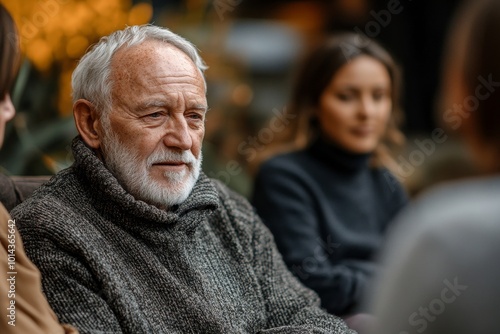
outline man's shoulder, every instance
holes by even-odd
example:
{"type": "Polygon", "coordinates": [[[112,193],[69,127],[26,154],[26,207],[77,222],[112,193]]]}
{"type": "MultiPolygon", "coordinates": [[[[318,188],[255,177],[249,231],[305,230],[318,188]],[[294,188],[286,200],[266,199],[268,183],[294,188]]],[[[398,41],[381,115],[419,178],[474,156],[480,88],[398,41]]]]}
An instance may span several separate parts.
{"type": "Polygon", "coordinates": [[[220,204],[227,209],[235,210],[240,211],[253,211],[253,208],[249,202],[245,197],[233,190],[229,188],[226,184],[219,180],[215,179],[210,179],[214,185],[219,196],[220,204]]]}
{"type": "Polygon", "coordinates": [[[12,210],[11,215],[20,221],[27,224],[35,224],[41,221],[47,222],[53,220],[58,220],[65,216],[74,214],[83,196],[81,194],[82,190],[76,179],[74,174],[70,169],[66,169],[53,176],[50,180],[39,188],[27,199],[12,210]]]}
{"type": "Polygon", "coordinates": [[[211,179],[219,195],[219,205],[217,217],[217,225],[225,222],[232,226],[232,228],[239,230],[243,230],[247,233],[252,233],[251,231],[255,228],[255,224],[260,223],[259,219],[253,207],[247,199],[243,196],[231,189],[219,180],[211,179]]]}

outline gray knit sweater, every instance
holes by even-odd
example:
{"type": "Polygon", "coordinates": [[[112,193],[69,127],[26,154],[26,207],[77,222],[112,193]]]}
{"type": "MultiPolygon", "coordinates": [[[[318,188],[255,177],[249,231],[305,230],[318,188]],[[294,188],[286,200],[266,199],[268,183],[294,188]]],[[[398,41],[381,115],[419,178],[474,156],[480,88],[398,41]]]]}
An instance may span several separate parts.
{"type": "Polygon", "coordinates": [[[319,299],[312,291],[302,286],[286,268],[275,246],[271,235],[246,201],[223,186],[201,175],[188,199],[177,207],[164,211],[135,199],[123,189],[94,153],[78,138],[73,141],[73,150],[76,161],[73,166],[59,173],[12,212],[21,233],[28,255],[42,272],[44,290],[51,305],[62,322],[72,324],[84,333],[352,333],[340,319],[328,314],[319,308],[319,299]]]}

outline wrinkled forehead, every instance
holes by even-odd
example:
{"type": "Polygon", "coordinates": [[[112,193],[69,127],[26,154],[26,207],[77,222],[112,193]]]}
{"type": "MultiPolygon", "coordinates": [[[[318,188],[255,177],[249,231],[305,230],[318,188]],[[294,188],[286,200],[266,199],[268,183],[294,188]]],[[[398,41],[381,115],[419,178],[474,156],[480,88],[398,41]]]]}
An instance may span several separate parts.
{"type": "Polygon", "coordinates": [[[183,52],[173,45],[159,41],[153,40],[148,40],[140,44],[129,47],[125,47],[117,51],[113,57],[111,63],[111,79],[114,83],[119,82],[131,83],[134,82],[140,82],[159,75],[174,77],[184,76],[191,77],[196,80],[200,80],[204,83],[203,76],[192,60],[183,52]]]}

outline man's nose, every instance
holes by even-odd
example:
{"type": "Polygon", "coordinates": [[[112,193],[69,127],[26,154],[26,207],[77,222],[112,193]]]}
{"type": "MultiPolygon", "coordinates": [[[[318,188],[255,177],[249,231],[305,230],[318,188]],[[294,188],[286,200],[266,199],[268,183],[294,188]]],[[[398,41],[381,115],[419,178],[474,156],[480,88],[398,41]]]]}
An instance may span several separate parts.
{"type": "Polygon", "coordinates": [[[167,131],[163,139],[164,144],[168,147],[177,149],[182,150],[187,150],[191,149],[192,145],[192,139],[189,127],[185,119],[172,119],[167,125],[167,131]]]}

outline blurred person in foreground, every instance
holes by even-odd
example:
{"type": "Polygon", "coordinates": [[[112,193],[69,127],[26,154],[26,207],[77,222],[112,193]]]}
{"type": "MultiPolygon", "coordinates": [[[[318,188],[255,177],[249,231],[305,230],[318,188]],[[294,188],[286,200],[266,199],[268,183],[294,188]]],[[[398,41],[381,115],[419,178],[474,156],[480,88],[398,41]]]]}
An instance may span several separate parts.
{"type": "Polygon", "coordinates": [[[270,234],[246,200],[201,172],[201,149],[207,109],[206,86],[203,72],[206,67],[192,44],[167,29],[146,25],[129,27],[103,38],[83,56],[74,72],[72,79],[75,123],[79,133],[72,144],[75,161],[71,167],[60,172],[28,199],[12,211],[24,240],[28,255],[40,269],[48,300],[58,316],[84,333],[351,333],[344,322],[322,310],[317,295],[302,285],[286,268],[270,234]]]}
{"type": "Polygon", "coordinates": [[[399,216],[382,257],[386,269],[381,274],[375,287],[372,307],[378,318],[378,326],[371,333],[382,334],[395,333],[460,334],[464,333],[485,334],[499,333],[500,324],[500,269],[497,264],[500,251],[500,91],[500,45],[497,40],[500,33],[500,2],[496,0],[475,0],[466,2],[455,20],[450,36],[442,89],[443,119],[451,130],[457,130],[470,150],[475,161],[484,174],[479,178],[440,186],[420,198],[399,216]]]}
{"type": "MultiPolygon", "coordinates": [[[[10,95],[10,91],[17,73],[19,58],[19,47],[18,36],[15,24],[11,16],[1,3],[0,4],[2,15],[0,23],[2,31],[0,36],[1,40],[1,48],[0,58],[1,62],[0,66],[0,97],[1,101],[0,128],[0,147],[2,146],[5,135],[5,124],[14,117],[15,112],[10,95]]],[[[6,210],[10,211],[24,199],[23,195],[16,186],[12,179],[0,172],[0,201],[6,210]]]]}
{"type": "Polygon", "coordinates": [[[407,194],[389,169],[396,164],[391,157],[391,150],[403,143],[404,138],[397,126],[400,115],[399,106],[400,75],[392,57],[379,44],[352,33],[335,35],[323,42],[306,57],[298,74],[288,113],[295,122],[290,124],[278,145],[289,145],[290,152],[278,155],[263,163],[256,179],[253,201],[258,213],[274,235],[278,248],[290,270],[306,285],[319,293],[323,307],[333,314],[346,316],[363,311],[360,307],[370,280],[377,270],[373,257],[382,245],[387,227],[392,219],[407,202],[407,194]]]}
{"type": "MultiPolygon", "coordinates": [[[[77,333],[74,329],[67,325],[60,325],[54,313],[51,309],[41,290],[40,273],[32,262],[27,258],[17,229],[16,222],[12,220],[1,201],[0,204],[0,317],[0,334],[12,334],[16,333],[23,334],[33,333],[42,334],[77,333]]],[[[18,37],[16,28],[11,16],[0,3],[0,148],[3,144],[5,124],[15,116],[15,110],[10,97],[10,91],[17,72],[19,58],[18,37]]],[[[2,192],[7,193],[9,183],[1,182],[2,192]]]]}

